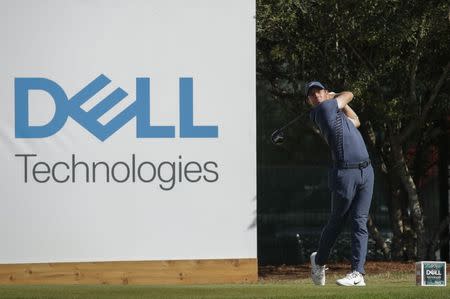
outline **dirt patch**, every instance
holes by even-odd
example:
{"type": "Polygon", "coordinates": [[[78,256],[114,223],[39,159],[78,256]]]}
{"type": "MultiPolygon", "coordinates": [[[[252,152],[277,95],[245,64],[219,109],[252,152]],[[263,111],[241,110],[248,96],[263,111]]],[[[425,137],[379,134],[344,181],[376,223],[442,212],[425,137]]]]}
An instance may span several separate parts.
{"type": "MultiPolygon", "coordinates": [[[[310,277],[310,263],[306,264],[291,266],[284,265],[280,266],[259,266],[259,278],[266,280],[286,280],[308,278],[310,277]]],[[[365,266],[366,273],[371,275],[391,273],[409,273],[413,274],[415,270],[415,262],[367,262],[365,266]]],[[[340,274],[344,274],[350,272],[350,263],[335,263],[327,265],[329,273],[340,274]]]]}

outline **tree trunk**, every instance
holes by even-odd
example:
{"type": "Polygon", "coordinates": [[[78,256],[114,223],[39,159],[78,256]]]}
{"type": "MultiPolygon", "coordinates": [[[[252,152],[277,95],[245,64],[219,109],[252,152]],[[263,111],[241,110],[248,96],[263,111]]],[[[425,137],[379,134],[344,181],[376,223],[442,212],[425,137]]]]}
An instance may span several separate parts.
{"type": "Polygon", "coordinates": [[[386,202],[388,209],[393,236],[390,248],[380,234],[376,232],[377,230],[370,217],[368,223],[369,230],[378,247],[386,257],[391,256],[389,257],[395,260],[400,260],[403,256],[403,248],[404,248],[402,236],[403,232],[403,215],[401,206],[400,187],[400,183],[396,176],[392,174],[388,167],[389,161],[388,156],[384,156],[382,151],[377,147],[375,135],[372,124],[368,121],[362,123],[360,130],[366,142],[374,166],[378,173],[383,174],[389,186],[389,193],[386,202]]]}
{"type": "Polygon", "coordinates": [[[440,224],[438,229],[432,235],[428,244],[426,259],[433,260],[437,259],[436,258],[435,252],[438,248],[439,243],[439,239],[444,231],[447,230],[450,223],[450,216],[447,216],[440,224]]]}
{"type": "MultiPolygon", "coordinates": [[[[392,157],[396,163],[392,168],[398,176],[402,185],[408,196],[408,205],[411,215],[413,234],[414,232],[417,239],[416,245],[417,253],[417,259],[422,260],[426,254],[426,240],[423,213],[419,200],[419,196],[415,184],[413,180],[403,153],[403,150],[396,137],[391,137],[391,143],[392,157]]],[[[414,237],[414,233],[413,235],[410,237],[414,237]]]]}
{"type": "Polygon", "coordinates": [[[400,260],[404,255],[404,245],[403,234],[404,230],[403,219],[403,215],[400,202],[401,200],[401,192],[400,187],[396,181],[395,183],[393,178],[390,178],[389,183],[390,190],[388,203],[390,222],[391,222],[393,235],[391,246],[391,255],[394,260],[400,260]]]}
{"type": "Polygon", "coordinates": [[[367,224],[371,237],[375,240],[377,248],[381,250],[385,258],[390,259],[390,250],[384,239],[374,223],[373,219],[371,215],[369,215],[367,224]]]}

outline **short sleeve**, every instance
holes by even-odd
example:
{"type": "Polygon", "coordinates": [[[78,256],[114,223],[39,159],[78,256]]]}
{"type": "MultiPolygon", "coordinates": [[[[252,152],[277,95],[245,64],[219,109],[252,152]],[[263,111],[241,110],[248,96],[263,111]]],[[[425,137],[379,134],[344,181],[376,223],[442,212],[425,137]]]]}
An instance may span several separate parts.
{"type": "Polygon", "coordinates": [[[333,98],[333,99],[322,102],[322,103],[315,107],[315,111],[316,117],[315,115],[316,120],[319,120],[319,122],[328,122],[334,120],[336,116],[336,114],[339,110],[336,98],[333,98]]]}
{"type": "Polygon", "coordinates": [[[322,102],[318,107],[318,110],[325,114],[326,115],[335,115],[338,111],[338,104],[336,98],[333,98],[333,99],[322,102]]]}

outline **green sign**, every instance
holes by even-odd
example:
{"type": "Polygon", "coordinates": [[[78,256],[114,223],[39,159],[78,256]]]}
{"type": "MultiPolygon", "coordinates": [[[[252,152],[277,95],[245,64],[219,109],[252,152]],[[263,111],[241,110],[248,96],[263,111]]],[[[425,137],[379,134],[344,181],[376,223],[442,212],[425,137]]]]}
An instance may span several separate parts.
{"type": "Polygon", "coordinates": [[[424,285],[445,285],[445,264],[443,263],[424,263],[423,265],[424,285]]]}

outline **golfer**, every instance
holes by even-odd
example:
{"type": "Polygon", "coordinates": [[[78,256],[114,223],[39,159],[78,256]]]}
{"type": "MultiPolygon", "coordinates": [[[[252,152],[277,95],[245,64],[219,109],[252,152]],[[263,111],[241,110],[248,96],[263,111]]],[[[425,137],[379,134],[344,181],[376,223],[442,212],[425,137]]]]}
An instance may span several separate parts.
{"type": "Polygon", "coordinates": [[[372,197],[374,181],[374,174],[366,147],[358,128],[360,124],[358,117],[348,104],[353,98],[353,94],[349,92],[334,93],[328,91],[320,82],[314,81],[306,84],[306,101],[311,105],[310,118],[317,126],[330,147],[333,163],[329,173],[329,187],[331,191],[331,214],[327,223],[322,232],[317,251],[311,254],[312,280],[317,285],[324,285],[326,265],[330,251],[343,227],[347,217],[350,216],[351,222],[351,272],[343,278],[336,281],[337,285],[348,286],[365,286],[364,277],[365,272],[364,267],[367,251],[368,236],[367,221],[372,197]]]}

